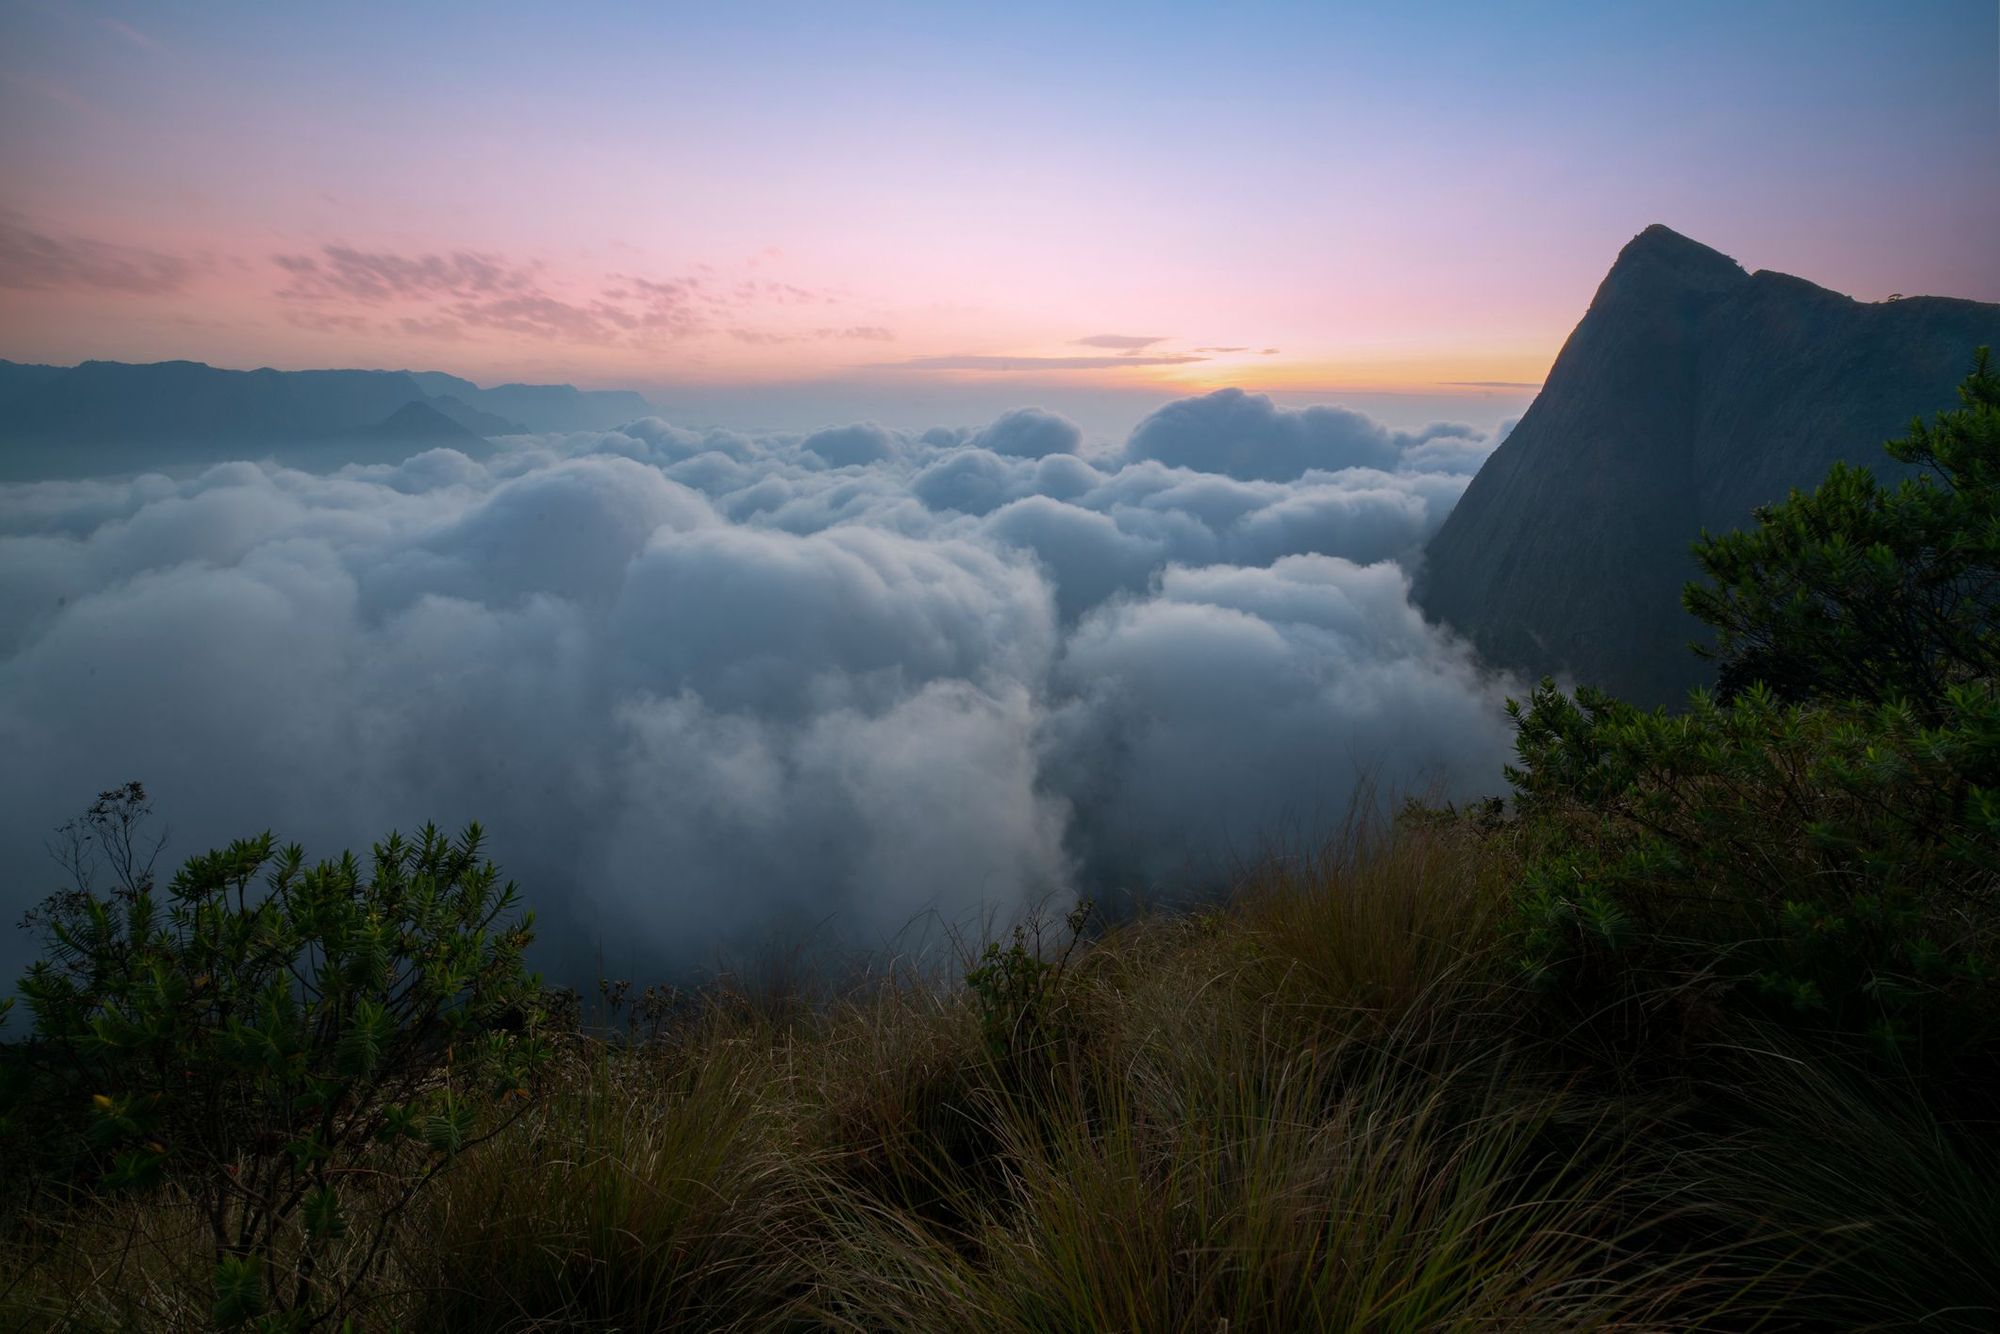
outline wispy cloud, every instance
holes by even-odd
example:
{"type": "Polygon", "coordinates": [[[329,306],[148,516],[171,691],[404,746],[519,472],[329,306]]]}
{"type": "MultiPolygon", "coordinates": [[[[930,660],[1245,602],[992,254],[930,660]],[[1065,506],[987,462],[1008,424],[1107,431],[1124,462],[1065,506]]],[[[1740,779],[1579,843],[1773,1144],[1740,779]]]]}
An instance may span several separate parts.
{"type": "Polygon", "coordinates": [[[1123,356],[1006,356],[959,354],[908,358],[900,361],[874,363],[868,368],[927,371],[975,371],[998,372],[1029,371],[1076,371],[1123,367],[1180,365],[1208,360],[1198,355],[1123,356]]]}
{"type": "Polygon", "coordinates": [[[166,48],[156,39],[128,24],[107,16],[98,16],[97,21],[101,27],[132,44],[153,52],[165,54],[166,48]]]}
{"type": "Polygon", "coordinates": [[[462,325],[448,318],[422,319],[414,317],[404,317],[397,321],[397,328],[403,333],[411,336],[449,341],[461,340],[467,336],[462,325]]]}
{"type": "Polygon", "coordinates": [[[801,305],[834,304],[838,299],[830,291],[806,287],[798,284],[768,280],[750,280],[738,283],[732,292],[736,300],[743,303],[758,302],[779,305],[801,305]]]}
{"type": "Polygon", "coordinates": [[[368,331],[371,322],[364,316],[353,314],[345,314],[308,308],[293,308],[282,312],[285,322],[295,327],[321,333],[341,332],[346,333],[362,333],[368,331]]]}
{"type": "Polygon", "coordinates": [[[315,301],[345,298],[366,302],[420,299],[438,297],[479,298],[530,293],[537,289],[534,266],[515,266],[498,256],[467,251],[409,256],[385,252],[368,252],[337,244],[323,246],[320,254],[274,254],[273,261],[290,276],[290,283],[277,294],[282,298],[315,301]]]}
{"type": "Polygon", "coordinates": [[[1114,334],[1097,334],[1073,340],[1073,345],[1134,353],[1143,351],[1167,340],[1164,336],[1138,336],[1114,334]]]}
{"type": "Polygon", "coordinates": [[[0,287],[18,290],[97,290],[139,295],[162,295],[181,291],[199,267],[186,258],[152,250],[104,242],[80,236],[56,236],[31,229],[14,213],[0,213],[0,287]]]}
{"type": "Polygon", "coordinates": [[[393,327],[434,338],[458,338],[478,329],[552,340],[597,345],[615,343],[640,332],[684,336],[707,330],[707,322],[693,313],[691,285],[625,277],[618,286],[585,301],[571,300],[548,288],[539,264],[514,262],[501,255],[472,251],[407,255],[327,243],[316,253],[277,253],[270,258],[287,278],[276,294],[281,301],[321,310],[326,322],[313,327],[342,328],[323,312],[343,308],[353,316],[387,306],[419,306],[423,310],[402,315],[393,327]]]}
{"type": "Polygon", "coordinates": [[[894,331],[882,326],[849,326],[845,327],[826,327],[794,331],[772,331],[733,327],[727,330],[730,337],[747,344],[761,346],[816,341],[892,341],[895,337],[894,331]]]}
{"type": "Polygon", "coordinates": [[[329,243],[314,252],[274,254],[271,259],[284,276],[276,297],[295,306],[363,313],[401,306],[390,328],[429,338],[460,338],[484,330],[579,344],[640,346],[724,334],[752,344],[841,339],[882,340],[894,337],[889,330],[873,325],[821,326],[803,330],[760,331],[742,319],[760,310],[838,305],[838,293],[765,278],[722,283],[706,265],[685,276],[663,278],[616,272],[595,281],[560,283],[540,263],[477,250],[406,254],[329,243]]]}

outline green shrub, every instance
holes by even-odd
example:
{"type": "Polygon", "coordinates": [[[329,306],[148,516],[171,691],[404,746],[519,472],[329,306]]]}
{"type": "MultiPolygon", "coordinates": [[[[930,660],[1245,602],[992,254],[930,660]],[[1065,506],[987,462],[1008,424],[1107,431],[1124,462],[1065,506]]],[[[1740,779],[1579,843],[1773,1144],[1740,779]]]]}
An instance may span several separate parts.
{"type": "Polygon", "coordinates": [[[1681,1029],[1727,1005],[1747,1004],[1796,1028],[1857,1038],[1909,1068],[1989,1075],[2000,1019],[2000,617],[2000,383],[1982,349],[1956,409],[1888,446],[1892,456],[1932,471],[1886,489],[1864,471],[1839,465],[1817,490],[1761,510],[1754,530],[1703,540],[1695,551],[1712,582],[1688,587],[1686,606],[1716,627],[1723,686],[1715,698],[1696,693],[1686,713],[1645,712],[1586,687],[1569,696],[1545,680],[1524,706],[1512,703],[1520,764],[1509,769],[1529,853],[1517,929],[1530,975],[1594,1012],[1650,1029],[1665,1014],[1681,1029]]]}
{"type": "Polygon", "coordinates": [[[1837,463],[1820,487],[1757,511],[1755,527],[1698,542],[1695,553],[1708,581],[1689,585],[1683,599],[1689,611],[1716,629],[1721,693],[1728,696],[1760,680],[1783,699],[1902,700],[1928,721],[1940,714],[1952,685],[1995,677],[2000,665],[2000,382],[1983,347],[1959,391],[1962,406],[1886,445],[1890,457],[1923,470],[1892,487],[1882,486],[1868,470],[1837,463]]]}
{"type": "Polygon", "coordinates": [[[113,863],[118,885],[101,895],[85,882],[50,901],[38,918],[48,949],[18,986],[35,1031],[19,1055],[31,1074],[15,1119],[26,1126],[81,1125],[98,1188],[169,1189],[196,1203],[212,1249],[215,1321],[305,1327],[343,1312],[379,1256],[391,1222],[452,1159],[492,1133],[494,1117],[480,1117],[486,1098],[519,1104],[544,1048],[532,1020],[539,987],[522,965],[533,919],[514,916],[518,893],[482,855],[478,825],[453,841],[427,825],[413,841],[391,833],[365,866],[351,855],[315,865],[266,834],[190,859],[161,893],[146,866],[127,855],[145,793],[136,784],[101,796],[83,832],[113,863]]]}
{"type": "Polygon", "coordinates": [[[1545,682],[1516,714],[1521,765],[1509,771],[1537,847],[1527,866],[1519,921],[1527,966],[1536,981],[1600,1006],[1616,991],[1685,1017],[1714,1001],[1739,1001],[1804,1027],[1864,1037],[1880,1052],[1908,1062],[1963,1064],[1988,1048],[1995,1036],[2000,960],[2000,788],[2000,695],[1986,685],[1953,687],[1936,726],[1924,726],[1905,705],[1786,705],[1758,686],[1727,705],[1699,697],[1684,715],[1642,711],[1586,689],[1571,697],[1545,682]]]}

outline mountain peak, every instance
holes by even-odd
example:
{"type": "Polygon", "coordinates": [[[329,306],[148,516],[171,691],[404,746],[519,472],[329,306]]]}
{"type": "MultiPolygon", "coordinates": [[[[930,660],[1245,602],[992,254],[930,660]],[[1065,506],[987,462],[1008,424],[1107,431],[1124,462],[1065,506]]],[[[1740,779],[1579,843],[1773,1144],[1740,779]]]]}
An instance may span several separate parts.
{"type": "Polygon", "coordinates": [[[1762,271],[1754,278],[1722,253],[1656,224],[1628,241],[1519,424],[1481,468],[1428,546],[1421,595],[1426,612],[1471,638],[1489,662],[1534,676],[1561,671],[1647,705],[1677,703],[1708,671],[1685,647],[1707,631],[1679,608],[1682,585],[1701,574],[1689,552],[1698,533],[1741,527],[1760,506],[1817,483],[1836,460],[1896,474],[1880,445],[1915,418],[1949,406],[1977,346],[2000,343],[2000,305],[1963,301],[1857,302],[1802,279],[1762,271]]]}
{"type": "Polygon", "coordinates": [[[1681,282],[1702,286],[1730,285],[1748,278],[1745,270],[1733,259],[1662,224],[1655,223],[1646,227],[1623,247],[1607,276],[1607,283],[1637,271],[1673,278],[1681,282]]]}
{"type": "Polygon", "coordinates": [[[413,400],[405,404],[383,420],[362,430],[361,434],[386,439],[417,441],[466,442],[482,442],[477,434],[456,422],[428,403],[413,400]]]}

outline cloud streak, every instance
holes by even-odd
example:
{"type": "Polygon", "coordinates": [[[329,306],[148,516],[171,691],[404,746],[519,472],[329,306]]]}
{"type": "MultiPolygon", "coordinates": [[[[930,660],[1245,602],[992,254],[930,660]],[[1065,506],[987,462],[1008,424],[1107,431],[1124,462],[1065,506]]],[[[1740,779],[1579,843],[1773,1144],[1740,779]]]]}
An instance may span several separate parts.
{"type": "Polygon", "coordinates": [[[17,214],[0,212],[0,288],[37,291],[98,291],[140,296],[170,295],[182,291],[198,270],[197,264],[185,258],[143,248],[113,244],[77,235],[57,236],[29,228],[17,214]]]}
{"type": "Polygon", "coordinates": [[[841,327],[821,327],[804,331],[784,332],[734,328],[728,330],[729,335],[738,341],[755,345],[774,345],[800,342],[823,341],[893,341],[896,334],[885,326],[865,325],[841,327]]]}
{"type": "Polygon", "coordinates": [[[1128,352],[1139,352],[1168,340],[1163,336],[1139,336],[1108,334],[1097,334],[1073,340],[1074,345],[1128,352]]]}
{"type": "Polygon", "coordinates": [[[895,335],[880,325],[821,325],[803,329],[764,329],[745,322],[760,312],[841,304],[834,292],[777,280],[754,278],[724,283],[709,272],[666,278],[612,273],[595,282],[560,284],[541,263],[472,250],[407,254],[329,243],[312,252],[279,252],[269,259],[283,277],[274,295],[292,309],[285,318],[302,327],[332,330],[378,327],[411,336],[455,340],[490,332],[589,347],[653,347],[716,335],[752,345],[837,341],[885,341],[895,335]],[[398,312],[391,322],[377,318],[385,308],[398,312]],[[300,317],[299,308],[322,313],[300,317]]]}
{"type": "Polygon", "coordinates": [[[872,363],[871,369],[934,371],[1018,372],[1023,371],[1083,371],[1122,367],[1183,365],[1208,360],[1198,355],[1048,356],[1009,356],[974,354],[947,354],[915,357],[893,362],[872,363]]]}

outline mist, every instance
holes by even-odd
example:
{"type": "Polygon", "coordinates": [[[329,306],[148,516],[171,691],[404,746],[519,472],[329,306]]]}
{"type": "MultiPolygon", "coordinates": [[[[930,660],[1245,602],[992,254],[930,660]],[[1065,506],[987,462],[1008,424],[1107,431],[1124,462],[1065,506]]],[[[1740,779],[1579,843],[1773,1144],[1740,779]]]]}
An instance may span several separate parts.
{"type": "MultiPolygon", "coordinates": [[[[677,976],[786,938],[889,951],[1080,894],[1169,893],[1210,883],[1265,847],[1400,791],[1464,797],[1496,791],[1510,740],[1502,698],[1519,690],[1414,611],[1408,593],[1418,554],[1503,433],[1447,424],[1401,431],[1344,408],[1292,409],[1234,390],[1168,403],[1117,445],[1092,444],[1066,416],[1024,407],[975,428],[896,429],[865,422],[763,436],[636,420],[615,431],[504,437],[479,461],[451,449],[321,475],[244,459],[184,474],[0,486],[0,734],[8,922],[59,885],[47,834],[106,786],[145,781],[169,840],[160,865],[267,827],[323,856],[423,822],[485,822],[493,851],[541,919],[541,964],[556,979],[677,976]]],[[[0,964],[13,977],[34,941],[8,931],[0,964]]]]}

